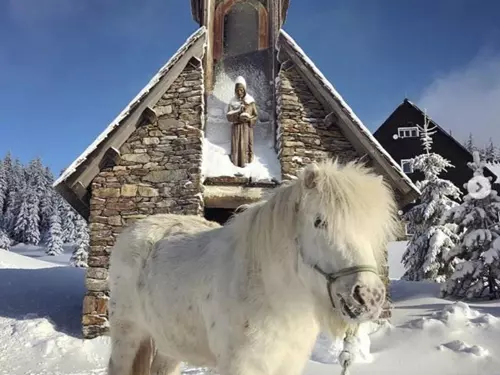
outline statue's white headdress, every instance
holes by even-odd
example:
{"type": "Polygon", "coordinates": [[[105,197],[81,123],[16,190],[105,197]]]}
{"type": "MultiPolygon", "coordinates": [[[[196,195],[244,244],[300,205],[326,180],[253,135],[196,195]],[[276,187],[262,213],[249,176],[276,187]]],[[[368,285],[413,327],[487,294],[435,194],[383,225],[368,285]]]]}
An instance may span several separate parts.
{"type": "Polygon", "coordinates": [[[243,76],[238,76],[235,81],[235,85],[239,84],[243,85],[246,91],[247,86],[246,81],[243,76]]]}
{"type": "MultiPolygon", "coordinates": [[[[244,88],[246,92],[247,90],[247,85],[246,81],[243,76],[238,76],[235,81],[235,86],[240,83],[244,88]]],[[[247,91],[246,94],[243,100],[246,104],[250,104],[256,101],[254,99],[247,91]]],[[[231,106],[232,104],[235,108],[240,103],[240,99],[235,96],[231,101],[231,106]]]]}

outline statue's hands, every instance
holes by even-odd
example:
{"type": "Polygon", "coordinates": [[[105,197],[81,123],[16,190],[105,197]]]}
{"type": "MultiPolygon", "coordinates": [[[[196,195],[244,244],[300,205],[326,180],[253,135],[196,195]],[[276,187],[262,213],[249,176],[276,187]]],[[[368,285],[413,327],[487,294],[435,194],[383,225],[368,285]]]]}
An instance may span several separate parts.
{"type": "Polygon", "coordinates": [[[244,112],[242,113],[241,113],[239,117],[241,118],[239,119],[245,122],[249,122],[251,116],[248,113],[244,112]]]}

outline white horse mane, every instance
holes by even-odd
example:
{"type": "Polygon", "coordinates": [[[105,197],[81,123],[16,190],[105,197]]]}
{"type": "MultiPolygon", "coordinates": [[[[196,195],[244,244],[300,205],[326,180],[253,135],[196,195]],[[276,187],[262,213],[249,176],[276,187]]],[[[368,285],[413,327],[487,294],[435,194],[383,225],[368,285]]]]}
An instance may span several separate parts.
{"type": "Polygon", "coordinates": [[[293,239],[295,235],[294,223],[297,218],[297,210],[309,210],[303,203],[306,197],[313,195],[320,199],[319,204],[323,207],[328,207],[326,220],[331,227],[328,233],[336,235],[356,236],[362,227],[364,236],[371,240],[376,260],[379,265],[384,261],[387,242],[394,238],[400,229],[396,213],[397,208],[392,189],[380,175],[375,174],[372,169],[359,162],[350,162],[342,165],[336,160],[326,160],[317,164],[310,165],[294,180],[286,182],[283,186],[276,188],[268,198],[255,203],[242,206],[241,212],[233,216],[226,225],[235,235],[236,249],[247,252],[252,252],[256,260],[266,256],[258,253],[280,248],[273,241],[284,239],[293,239]],[[315,189],[306,188],[306,180],[308,172],[315,172],[315,189]],[[379,225],[373,225],[375,219],[379,225]]]}

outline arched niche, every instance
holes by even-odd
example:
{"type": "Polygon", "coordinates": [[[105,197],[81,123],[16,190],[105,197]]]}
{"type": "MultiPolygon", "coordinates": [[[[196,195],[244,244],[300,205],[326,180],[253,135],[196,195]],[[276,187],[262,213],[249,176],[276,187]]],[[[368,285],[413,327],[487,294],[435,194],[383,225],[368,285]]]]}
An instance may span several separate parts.
{"type": "Polygon", "coordinates": [[[269,38],[268,13],[266,8],[260,0],[223,0],[217,4],[214,22],[214,60],[219,60],[224,56],[232,56],[269,48],[269,38]]]}

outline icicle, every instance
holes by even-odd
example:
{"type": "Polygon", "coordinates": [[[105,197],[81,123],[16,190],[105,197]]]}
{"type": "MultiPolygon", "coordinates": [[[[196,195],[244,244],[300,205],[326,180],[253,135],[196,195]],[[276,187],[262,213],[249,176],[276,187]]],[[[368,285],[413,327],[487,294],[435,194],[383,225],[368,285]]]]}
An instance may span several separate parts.
{"type": "Polygon", "coordinates": [[[354,358],[354,348],[356,336],[360,325],[356,325],[347,329],[343,342],[343,349],[339,356],[339,361],[342,367],[341,375],[349,375],[349,369],[353,362],[354,358]]]}

